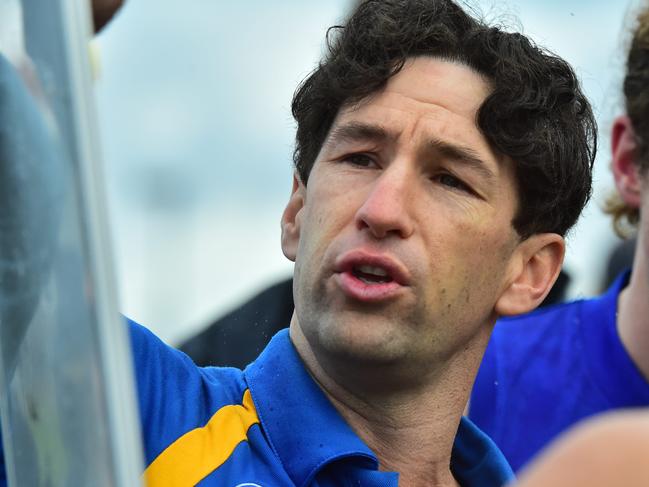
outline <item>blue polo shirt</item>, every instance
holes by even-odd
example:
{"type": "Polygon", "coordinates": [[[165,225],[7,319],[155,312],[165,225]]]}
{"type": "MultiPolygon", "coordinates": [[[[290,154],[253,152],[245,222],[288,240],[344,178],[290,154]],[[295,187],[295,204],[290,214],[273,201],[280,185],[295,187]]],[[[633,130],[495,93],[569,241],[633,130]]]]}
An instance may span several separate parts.
{"type": "Polygon", "coordinates": [[[627,352],[618,334],[616,316],[619,293],[629,282],[629,272],[625,272],[617,278],[606,293],[596,298],[585,299],[541,309],[524,316],[500,320],[496,325],[481,365],[471,397],[470,418],[492,438],[504,453],[514,470],[521,468],[543,447],[565,430],[584,418],[613,409],[649,406],[649,384],[627,352]]]}
{"type": "MultiPolygon", "coordinates": [[[[287,329],[278,333],[257,360],[243,371],[230,368],[198,368],[183,354],[165,345],[144,328],[132,323],[131,327],[147,466],[144,476],[149,487],[178,485],[262,487],[301,486],[332,486],[397,487],[399,473],[378,471],[378,459],[342,418],[307,372],[291,342],[287,329]]],[[[504,458],[492,441],[467,419],[463,418],[459,426],[451,458],[451,470],[463,487],[500,487],[512,479],[512,472],[504,458]]]]}

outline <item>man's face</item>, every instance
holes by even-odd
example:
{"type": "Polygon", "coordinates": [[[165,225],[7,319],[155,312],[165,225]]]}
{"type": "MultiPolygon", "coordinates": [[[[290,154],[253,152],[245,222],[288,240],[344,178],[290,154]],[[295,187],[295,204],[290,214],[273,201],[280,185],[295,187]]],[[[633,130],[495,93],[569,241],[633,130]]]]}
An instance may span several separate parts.
{"type": "Polygon", "coordinates": [[[475,124],[477,110],[491,89],[486,81],[467,66],[422,56],[409,61],[401,72],[389,80],[385,89],[357,105],[343,107],[334,122],[311,171],[307,187],[298,184],[289,204],[298,205],[294,217],[296,236],[283,244],[286,255],[295,258],[295,298],[297,323],[315,353],[386,364],[404,361],[416,366],[436,360],[446,360],[478,335],[487,336],[496,317],[494,305],[508,284],[508,265],[520,240],[511,224],[518,203],[511,161],[494,153],[475,124]]]}

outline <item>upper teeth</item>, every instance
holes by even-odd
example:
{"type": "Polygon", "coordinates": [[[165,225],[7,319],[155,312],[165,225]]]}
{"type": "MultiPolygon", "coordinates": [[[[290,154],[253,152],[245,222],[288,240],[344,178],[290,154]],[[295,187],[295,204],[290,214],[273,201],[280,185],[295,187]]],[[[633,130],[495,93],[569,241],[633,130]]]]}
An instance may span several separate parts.
{"type": "Polygon", "coordinates": [[[388,273],[385,269],[378,267],[367,265],[362,265],[358,267],[359,271],[366,274],[371,274],[383,277],[387,277],[388,273]]]}

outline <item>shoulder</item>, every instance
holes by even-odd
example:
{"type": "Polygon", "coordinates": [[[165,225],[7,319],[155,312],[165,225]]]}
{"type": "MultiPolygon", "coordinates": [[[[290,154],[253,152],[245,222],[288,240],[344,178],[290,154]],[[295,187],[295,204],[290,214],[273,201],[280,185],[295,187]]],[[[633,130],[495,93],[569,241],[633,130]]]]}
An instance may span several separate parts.
{"type": "Polygon", "coordinates": [[[504,317],[499,319],[494,330],[499,335],[510,331],[515,332],[525,329],[553,326],[560,326],[565,323],[568,319],[577,315],[584,310],[588,311],[593,307],[598,308],[602,303],[601,297],[577,300],[540,308],[523,315],[504,317]]]}
{"type": "Polygon", "coordinates": [[[570,328],[584,320],[591,324],[603,324],[613,317],[616,311],[619,293],[628,283],[630,272],[627,270],[619,275],[606,292],[596,297],[584,298],[540,308],[523,315],[502,318],[497,322],[492,337],[492,341],[511,340],[519,340],[521,335],[535,336],[548,330],[565,332],[566,328],[570,328]]]}
{"type": "Polygon", "coordinates": [[[608,321],[615,319],[615,309],[610,309],[610,298],[603,296],[564,303],[540,309],[525,315],[501,319],[497,322],[481,364],[477,379],[478,384],[486,381],[490,384],[500,384],[501,389],[507,384],[520,386],[530,381],[538,387],[545,383],[552,388],[556,386],[556,380],[560,380],[570,372],[571,377],[583,370],[584,328],[590,333],[597,329],[597,336],[607,329],[608,321]]]}
{"type": "Polygon", "coordinates": [[[604,326],[608,320],[615,314],[615,300],[606,295],[573,301],[542,308],[524,315],[502,318],[497,322],[487,349],[486,355],[487,359],[493,354],[500,354],[505,353],[511,358],[518,356],[525,358],[530,348],[537,348],[546,349],[559,346],[564,347],[575,339],[582,324],[586,323],[590,326],[604,326]]]}
{"type": "MultiPolygon", "coordinates": [[[[578,326],[583,316],[583,308],[597,303],[599,299],[581,300],[552,306],[521,316],[503,319],[498,321],[486,350],[475,381],[470,400],[470,417],[482,428],[499,441],[499,432],[504,425],[513,421],[513,409],[526,414],[530,411],[525,401],[531,400],[532,391],[560,391],[559,383],[563,383],[568,376],[574,377],[574,371],[579,368],[580,354],[574,351],[580,347],[578,326]],[[511,402],[510,397],[517,399],[511,402]]],[[[529,404],[532,409],[536,410],[536,406],[529,404]]]]}
{"type": "Polygon", "coordinates": [[[634,486],[645,486],[649,475],[649,465],[646,461],[646,456],[649,449],[649,410],[608,413],[583,422],[556,441],[521,475],[520,487],[553,486],[587,486],[591,487],[615,485],[634,486]]]}
{"type": "Polygon", "coordinates": [[[128,321],[134,360],[135,371],[140,391],[150,380],[158,395],[165,392],[169,394],[174,393],[175,401],[184,396],[191,396],[196,400],[203,398],[209,398],[210,402],[220,402],[224,404],[231,402],[239,402],[246,387],[243,373],[240,369],[229,367],[198,367],[189,356],[165,343],[149,330],[131,320],[128,321]],[[222,400],[218,401],[214,396],[221,396],[222,400]]]}
{"type": "Polygon", "coordinates": [[[211,417],[222,408],[233,405],[241,405],[247,386],[242,371],[234,368],[199,367],[185,354],[167,345],[147,329],[128,319],[131,340],[140,412],[147,460],[147,465],[168,446],[188,432],[205,426],[211,417]]]}
{"type": "Polygon", "coordinates": [[[501,359],[509,362],[528,357],[529,349],[535,348],[541,343],[543,348],[553,347],[571,340],[576,332],[576,328],[584,316],[584,311],[598,305],[599,297],[591,300],[580,300],[556,305],[540,309],[524,315],[502,318],[497,321],[485,354],[485,360],[495,360],[497,355],[501,359]]]}

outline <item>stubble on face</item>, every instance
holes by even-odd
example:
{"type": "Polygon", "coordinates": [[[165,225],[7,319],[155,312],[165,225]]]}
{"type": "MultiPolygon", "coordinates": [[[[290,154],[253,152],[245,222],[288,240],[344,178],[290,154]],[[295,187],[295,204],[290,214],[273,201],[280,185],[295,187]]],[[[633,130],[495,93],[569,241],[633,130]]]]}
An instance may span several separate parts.
{"type": "MultiPolygon", "coordinates": [[[[413,199],[404,204],[404,213],[413,220],[416,230],[407,240],[394,234],[379,239],[359,227],[357,211],[369,196],[379,176],[333,163],[322,150],[310,176],[301,217],[302,227],[294,278],[297,325],[315,353],[324,360],[357,366],[388,367],[398,365],[408,372],[443,362],[475,343],[485,344],[495,317],[493,305],[501,292],[508,261],[518,241],[511,225],[515,204],[505,198],[491,198],[489,206],[475,196],[453,192],[434,181],[431,187],[419,188],[422,180],[419,173],[412,179],[413,199]],[[399,299],[382,303],[360,303],[342,294],[332,279],[333,262],[340,253],[355,247],[369,247],[380,252],[392,253],[412,271],[414,279],[399,299]],[[429,198],[431,203],[430,210],[424,205],[429,198]]],[[[421,127],[430,126],[423,132],[469,146],[474,139],[462,140],[463,134],[471,130],[476,134],[475,111],[488,91],[486,84],[468,68],[437,60],[434,66],[420,64],[410,73],[407,66],[398,76],[411,76],[419,82],[424,74],[441,81],[443,94],[450,90],[443,105],[421,97],[422,90],[417,86],[415,94],[396,82],[360,107],[341,112],[334,125],[347,119],[394,122],[397,132],[402,129],[415,137],[421,136],[421,127]],[[445,69],[450,69],[452,76],[469,77],[476,92],[466,93],[456,87],[468,85],[461,79],[447,80],[445,69]],[[449,108],[449,100],[453,100],[457,109],[449,108]]],[[[498,166],[492,163],[490,169],[497,174],[502,185],[497,191],[513,198],[513,168],[504,163],[498,166]]],[[[473,146],[484,155],[485,142],[473,146]]],[[[358,152],[373,152],[373,147],[363,147],[358,152]]],[[[393,171],[386,163],[379,172],[393,171]]],[[[407,167],[402,174],[413,175],[407,167]]]]}
{"type": "MultiPolygon", "coordinates": [[[[467,342],[476,330],[475,323],[493,322],[496,318],[491,309],[485,307],[485,303],[494,302],[500,290],[494,288],[493,283],[502,280],[507,259],[512,245],[505,244],[499,253],[502,257],[500,264],[488,269],[480,276],[465,269],[456,269],[452,280],[440,278],[434,274],[429,277],[428,286],[439,291],[433,296],[423,296],[416,291],[398,306],[388,303],[380,306],[346,301],[331,291],[331,283],[323,266],[307,275],[296,273],[295,289],[299,320],[305,333],[326,350],[339,354],[341,359],[387,365],[411,358],[422,357],[424,362],[429,364],[446,360],[467,342]],[[434,356],[430,351],[439,351],[434,356]]],[[[482,261],[474,265],[485,265],[482,261]]]]}

